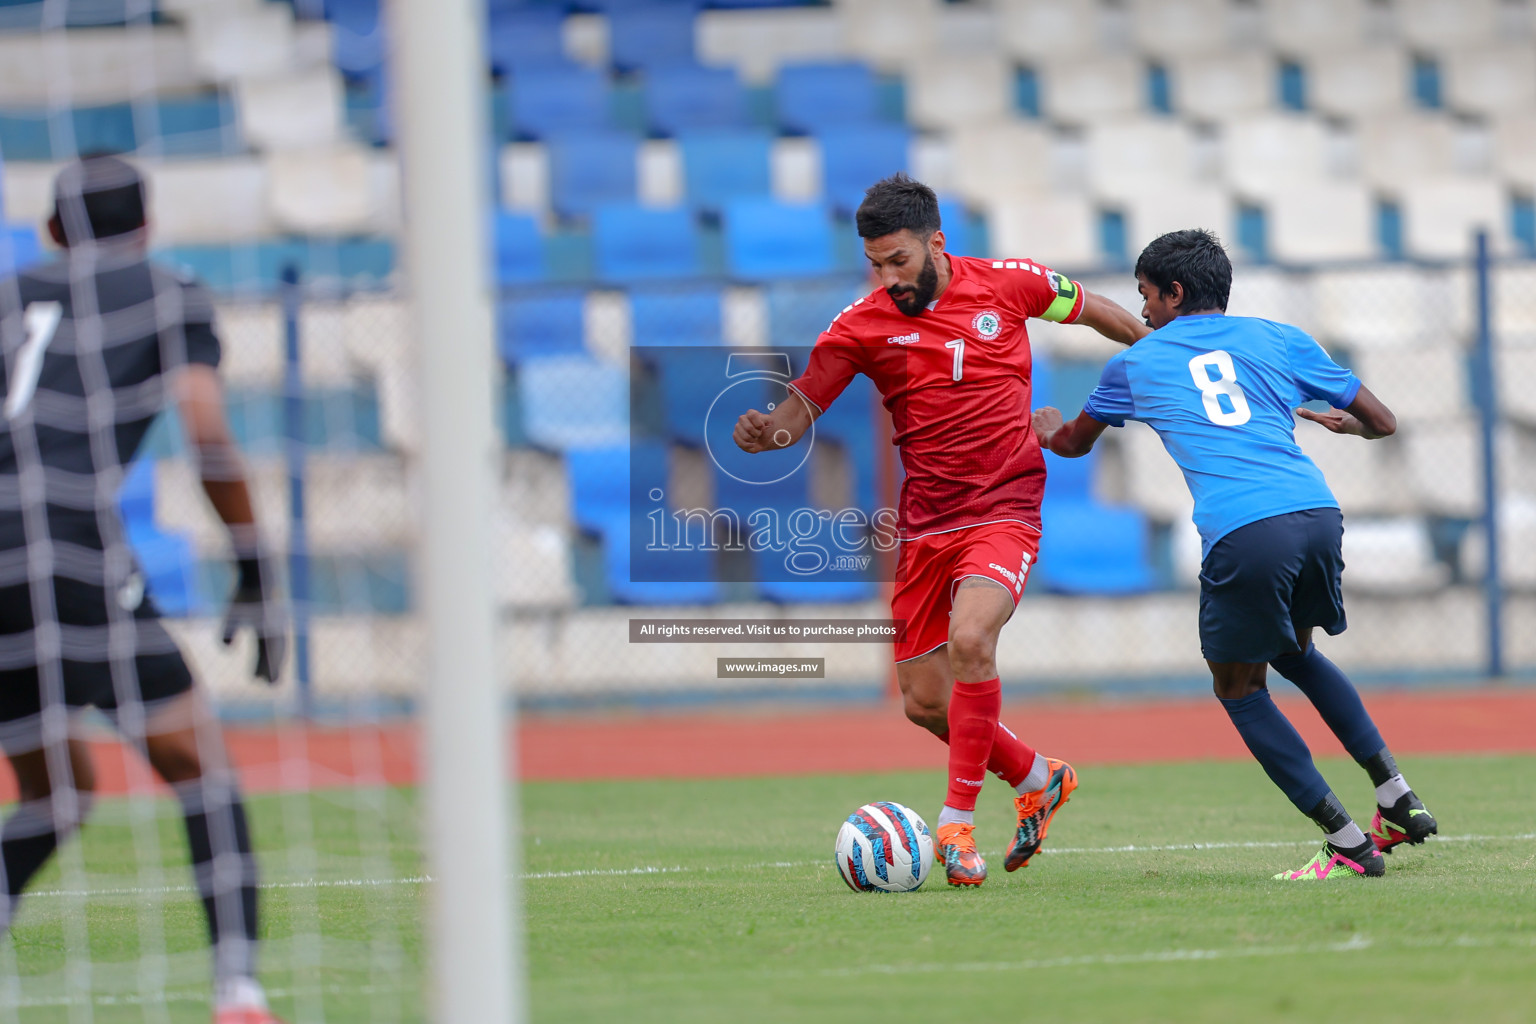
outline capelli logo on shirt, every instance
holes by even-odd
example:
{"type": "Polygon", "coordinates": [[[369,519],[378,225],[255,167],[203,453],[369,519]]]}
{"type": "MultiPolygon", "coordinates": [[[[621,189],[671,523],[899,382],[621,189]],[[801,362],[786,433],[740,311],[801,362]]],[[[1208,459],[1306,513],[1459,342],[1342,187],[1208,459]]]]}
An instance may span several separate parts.
{"type": "Polygon", "coordinates": [[[920,333],[915,332],[906,335],[887,337],[887,344],[909,345],[920,342],[920,333]]]}

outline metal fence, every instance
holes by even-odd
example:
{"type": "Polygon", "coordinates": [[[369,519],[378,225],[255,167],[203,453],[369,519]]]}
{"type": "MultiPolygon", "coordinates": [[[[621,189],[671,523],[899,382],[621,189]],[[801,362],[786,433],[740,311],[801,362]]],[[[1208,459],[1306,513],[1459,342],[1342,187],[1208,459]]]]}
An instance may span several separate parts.
{"type": "MultiPolygon", "coordinates": [[[[1298,421],[1297,440],[1322,468],[1346,512],[1346,584],[1351,628],[1327,648],[1360,679],[1397,683],[1536,673],[1536,423],[1536,261],[1495,261],[1482,271],[1474,258],[1453,265],[1386,264],[1304,269],[1239,267],[1229,312],[1292,322],[1312,333],[1398,413],[1398,435],[1369,444],[1298,421]]],[[[502,661],[529,706],[752,696],[877,694],[890,684],[890,647],[882,643],[629,643],[629,619],[658,616],[881,619],[890,613],[878,579],[850,602],[768,593],[750,564],[722,575],[717,588],[679,604],[613,583],[645,575],[618,548],[624,538],[585,518],[572,487],[584,450],[625,440],[644,417],[665,417],[666,384],[638,335],[655,330],[655,297],[600,290],[574,294],[576,320],[529,308],[549,294],[507,294],[500,313],[506,379],[498,383],[505,439],[493,561],[499,586],[502,661]],[[717,658],[808,655],[826,658],[822,678],[719,678],[717,658]]],[[[297,285],[284,300],[237,301],[219,309],[233,420],[249,454],[263,524],[287,550],[303,636],[292,681],[277,696],[301,707],[378,711],[411,703],[424,677],[424,637],[416,588],[420,454],[411,338],[402,299],[389,293],[316,294],[297,285]]],[[[1115,520],[1134,536],[1104,538],[1141,561],[1145,582],[1116,594],[1051,574],[1048,558],[1002,638],[998,663],[1011,690],[1119,689],[1201,682],[1195,595],[1199,550],[1183,480],[1151,431],[1134,424],[1109,434],[1086,487],[1094,505],[1128,513],[1115,520]]],[[[841,281],[724,290],[714,344],[738,352],[805,344],[865,283],[841,281]]],[[[1038,397],[1074,414],[1114,346],[1083,328],[1033,322],[1038,397]]],[[[167,444],[156,451],[156,526],[189,539],[202,564],[217,562],[222,541],[186,460],[167,444]]],[[[217,578],[198,568],[181,634],[198,665],[233,710],[272,699],[243,683],[244,658],[224,653],[212,638],[217,578]]],[[[830,437],[807,466],[821,508],[845,502],[893,464],[883,439],[869,450],[830,437]]],[[[662,432],[668,488],[686,505],[710,502],[709,452],[662,432]]],[[[1083,284],[1139,309],[1130,274],[1084,277],[1083,284]]],[[[844,398],[879,413],[866,390],[844,398]]]]}

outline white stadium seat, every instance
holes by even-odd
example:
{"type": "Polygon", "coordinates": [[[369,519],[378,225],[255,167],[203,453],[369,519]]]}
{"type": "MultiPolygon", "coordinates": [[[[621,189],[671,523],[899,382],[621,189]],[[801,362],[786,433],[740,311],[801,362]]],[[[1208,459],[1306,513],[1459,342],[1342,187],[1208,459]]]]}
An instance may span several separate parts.
{"type": "Polygon", "coordinates": [[[61,99],[77,105],[118,102],[145,92],[187,92],[207,83],[209,79],[196,67],[186,33],[180,27],[158,26],[127,32],[118,28],[78,29],[41,38],[34,32],[0,32],[0,104],[21,106],[54,103],[61,99]]]}
{"type": "Polygon", "coordinates": [[[1218,52],[1231,43],[1230,17],[1233,5],[1227,0],[1132,0],[1130,6],[1133,38],[1138,50],[1157,57],[1169,58],[1194,53],[1218,52]]]}
{"type": "Polygon", "coordinates": [[[1412,45],[1433,51],[1461,44],[1489,44],[1498,38],[1500,0],[1397,0],[1394,7],[1396,25],[1403,38],[1412,45]]]}
{"type": "MultiPolygon", "coordinates": [[[[938,38],[939,0],[836,0],[834,6],[839,18],[838,31],[850,53],[886,71],[899,74],[910,70],[912,58],[931,52],[938,38]]],[[[923,76],[914,76],[919,82],[923,76]]]]}
{"type": "Polygon", "coordinates": [[[1128,421],[1122,431],[1114,432],[1120,442],[1126,478],[1126,496],[1129,501],[1160,522],[1175,523],[1188,520],[1192,513],[1193,501],[1182,473],[1153,429],[1138,421],[1128,421]]]}
{"type": "Polygon", "coordinates": [[[1313,278],[1314,302],[1318,336],[1326,341],[1343,343],[1352,348],[1389,347],[1441,342],[1448,337],[1464,337],[1471,328],[1472,283],[1465,269],[1426,269],[1392,264],[1352,269],[1336,269],[1313,278]]]}
{"type": "Polygon", "coordinates": [[[728,11],[713,10],[701,12],[696,19],[695,40],[699,60],[708,65],[735,67],[744,80],[755,83],[770,83],[782,64],[830,59],[844,55],[843,37],[839,30],[837,13],[832,8],[792,8],[728,11]]]}
{"type": "Polygon", "coordinates": [[[1247,266],[1236,269],[1227,312],[1231,315],[1263,318],[1291,324],[1311,333],[1316,327],[1309,279],[1281,269],[1259,266],[1247,266]]]}
{"type": "Polygon", "coordinates": [[[274,388],[280,386],[284,374],[285,346],[281,305],[274,302],[261,303],[242,302],[215,306],[215,329],[221,341],[222,351],[220,369],[229,384],[236,387],[274,388]]]}
{"type": "Polygon", "coordinates": [[[922,74],[907,78],[907,118],[914,124],[922,128],[943,129],[968,124],[994,122],[1011,112],[1013,91],[1012,66],[994,52],[965,55],[937,55],[924,59],[922,74]]]}
{"type": "MultiPolygon", "coordinates": [[[[1508,587],[1529,589],[1536,586],[1536,497],[1514,496],[1501,501],[1499,507],[1499,527],[1501,583],[1508,587]]],[[[1483,579],[1487,566],[1486,534],[1481,524],[1475,523],[1464,536],[1461,551],[1462,570],[1472,579],[1483,579]]]]}
{"type": "Polygon", "coordinates": [[[1536,104],[1536,49],[1528,39],[1494,46],[1462,47],[1448,52],[1444,58],[1445,101],[1454,109],[1481,114],[1529,113],[1536,104]]]}
{"type": "Polygon", "coordinates": [[[990,244],[994,258],[1018,257],[1021,253],[1063,270],[1094,265],[1099,262],[1096,210],[1087,197],[1046,193],[1015,194],[994,202],[988,212],[990,244]]]}
{"type": "Polygon", "coordinates": [[[337,235],[366,232],[372,227],[378,211],[372,191],[371,163],[368,152],[358,147],[338,147],[329,149],[279,152],[268,157],[270,183],[269,202],[273,219],[279,227],[293,232],[337,235]]]}
{"type": "Polygon", "coordinates": [[[268,77],[242,79],[235,84],[234,96],[242,134],[250,145],[261,150],[302,149],[330,145],[341,137],[344,94],[340,75],[330,67],[268,77]]]}
{"type": "Polygon", "coordinates": [[[149,217],[156,244],[165,245],[255,240],[273,234],[274,225],[264,201],[268,185],[267,170],[257,158],[235,157],[216,160],[176,160],[142,165],[148,179],[149,217]]]}
{"type": "Polygon", "coordinates": [[[1194,180],[1194,134],[1186,124],[1169,118],[1140,117],[1099,121],[1090,125],[1086,132],[1089,186],[1102,198],[1123,202],[1131,196],[1149,196],[1186,186],[1194,180]]]}
{"type": "Polygon", "coordinates": [[[1273,49],[1291,56],[1298,56],[1327,50],[1348,48],[1367,38],[1367,30],[1370,19],[1370,0],[1261,0],[1265,35],[1273,49]]]}
{"type": "Polygon", "coordinates": [[[1498,404],[1501,413],[1529,426],[1536,426],[1536,343],[1528,336],[1523,344],[1508,343],[1497,346],[1494,351],[1495,375],[1498,386],[1498,404]]]}
{"type": "Polygon", "coordinates": [[[1480,430],[1476,420],[1464,417],[1449,422],[1412,426],[1401,431],[1408,478],[1419,508],[1432,514],[1470,518],[1479,514],[1482,508],[1482,467],[1480,430]]]}
{"type": "Polygon", "coordinates": [[[1406,108],[1409,97],[1411,62],[1408,52],[1392,45],[1376,45],[1357,49],[1330,51],[1309,56],[1305,63],[1308,74],[1307,88],[1309,104],[1326,113],[1350,117],[1397,112],[1406,108]]]}
{"type": "Polygon", "coordinates": [[[1390,448],[1384,442],[1369,442],[1357,437],[1337,435],[1318,424],[1297,418],[1294,430],[1296,440],[1304,453],[1318,466],[1346,515],[1389,515],[1407,511],[1412,508],[1411,497],[1392,464],[1390,448]]]}
{"type": "Polygon", "coordinates": [[[1053,133],[1038,123],[1012,118],[995,123],[964,126],[950,135],[955,190],[964,200],[979,204],[1006,197],[1017,191],[1044,191],[1052,185],[1051,158],[1054,142],[1053,133]]]}
{"type": "Polygon", "coordinates": [[[1174,108],[1185,117],[1218,120],[1260,112],[1274,106],[1276,70],[1272,61],[1250,52],[1225,52],[1208,55],[1171,57],[1173,81],[1172,95],[1174,108]]]}
{"type": "Polygon", "coordinates": [[[493,527],[496,550],[493,561],[497,598],[502,605],[519,608],[562,608],[574,605],[576,595],[570,572],[570,542],[564,528],[546,524],[532,524],[520,519],[503,509],[495,518],[493,527]]]}
{"type": "Polygon", "coordinates": [[[1262,203],[1267,215],[1268,239],[1271,257],[1281,262],[1298,263],[1369,259],[1378,253],[1375,216],[1375,198],[1370,189],[1359,181],[1323,180],[1279,186],[1267,192],[1262,203]]]}
{"type": "Polygon", "coordinates": [[[1390,594],[1436,589],[1449,582],[1451,567],[1435,559],[1432,539],[1426,521],[1416,518],[1378,520],[1347,518],[1343,537],[1344,583],[1347,591],[1359,590],[1390,594]]]}
{"type": "Polygon", "coordinates": [[[783,202],[808,202],[820,199],[822,195],[822,164],[820,147],[815,139],[808,137],[775,138],[770,151],[770,183],[773,196],[783,202]]]}
{"type": "Polygon", "coordinates": [[[1462,176],[1433,176],[1410,181],[1402,185],[1400,193],[1404,223],[1404,240],[1407,251],[1416,256],[1433,259],[1466,259],[1474,252],[1474,233],[1479,230],[1488,231],[1490,247],[1496,252],[1507,248],[1508,195],[1505,185],[1493,178],[1462,176]]]}
{"type": "Polygon", "coordinates": [[[1527,110],[1497,117],[1493,121],[1493,167],[1499,175],[1528,189],[1536,189],[1536,111],[1527,110]]]}
{"type": "Polygon", "coordinates": [[[502,205],[507,209],[529,213],[537,216],[546,214],[550,210],[549,188],[549,166],[547,150],[541,143],[511,143],[500,147],[498,162],[501,189],[502,205]]]}
{"type": "Polygon", "coordinates": [[[1493,311],[1492,328],[1496,339],[1509,345],[1528,346],[1536,339],[1536,263],[1522,261],[1503,263],[1495,268],[1492,284],[1493,311]]]}
{"type": "Polygon", "coordinates": [[[246,77],[283,75],[295,70],[296,56],[293,9],[285,5],[261,4],[249,9],[206,8],[189,15],[186,22],[195,65],[202,75],[215,82],[227,82],[246,77]]]}
{"type": "Polygon", "coordinates": [[[1321,181],[1329,174],[1329,143],[1327,129],[1321,119],[1310,115],[1276,113],[1223,122],[1221,141],[1223,178],[1234,188],[1258,198],[1278,189],[1295,187],[1321,181]]]}
{"type": "Polygon", "coordinates": [[[1000,41],[1006,53],[1026,62],[1046,61],[1073,56],[1088,56],[1099,50],[1101,5],[1094,0],[996,0],[1000,41]]]}
{"type": "Polygon", "coordinates": [[[1144,107],[1145,87],[1145,69],[1140,58],[1133,55],[1101,56],[1072,59],[1056,59],[1043,64],[1042,112],[1055,121],[1067,124],[1089,124],[1103,118],[1119,117],[1139,113],[1144,107]]]}
{"type": "Polygon", "coordinates": [[[1444,338],[1437,344],[1361,351],[1353,361],[1353,369],[1370,388],[1397,416],[1401,423],[1432,422],[1463,416],[1469,411],[1470,397],[1467,375],[1467,353],[1454,338],[1444,338]]]}
{"type": "Polygon", "coordinates": [[[643,204],[665,207],[676,205],[684,201],[684,177],[681,150],[674,139],[647,139],[640,144],[637,160],[637,199],[643,204]]]}
{"type": "Polygon", "coordinates": [[[1125,207],[1129,253],[1133,260],[1145,245],[1164,233],[1192,228],[1203,228],[1215,231],[1221,237],[1227,237],[1227,228],[1235,219],[1230,195],[1217,183],[1189,182],[1140,194],[1126,201],[1125,207]]]}
{"type": "Polygon", "coordinates": [[[1370,117],[1358,123],[1359,170],[1365,181],[1384,189],[1400,189],[1422,178],[1454,174],[1458,168],[1456,127],[1451,118],[1442,114],[1414,113],[1370,117]]]}

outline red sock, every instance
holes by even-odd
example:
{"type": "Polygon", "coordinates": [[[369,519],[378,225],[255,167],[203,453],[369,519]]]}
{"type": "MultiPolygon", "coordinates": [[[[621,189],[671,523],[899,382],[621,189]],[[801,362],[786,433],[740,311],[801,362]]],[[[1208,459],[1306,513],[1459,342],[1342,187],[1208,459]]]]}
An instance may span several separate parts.
{"type": "Polygon", "coordinates": [[[987,681],[970,683],[957,681],[954,685],[948,709],[949,738],[948,783],[945,805],[958,810],[974,810],[997,733],[997,726],[1001,703],[1000,680],[995,678],[987,681]]]}
{"type": "MultiPolygon", "coordinates": [[[[1036,751],[1020,739],[1005,725],[999,721],[997,726],[991,751],[986,766],[986,770],[999,777],[1015,788],[1023,781],[1033,766],[1036,751]]],[[[949,740],[948,730],[937,737],[947,744],[949,740]]]]}

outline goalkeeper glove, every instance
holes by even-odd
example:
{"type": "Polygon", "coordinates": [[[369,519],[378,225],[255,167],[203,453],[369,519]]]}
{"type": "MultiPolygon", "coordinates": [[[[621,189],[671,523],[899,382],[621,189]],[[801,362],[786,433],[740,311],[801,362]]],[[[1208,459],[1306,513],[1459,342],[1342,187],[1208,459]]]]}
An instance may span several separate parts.
{"type": "Polygon", "coordinates": [[[262,560],[256,557],[242,557],[237,560],[238,577],[223,624],[222,639],[226,646],[231,645],[238,630],[249,626],[256,637],[257,655],[254,671],[255,677],[273,685],[279,680],[286,654],[287,628],[284,613],[265,591],[262,560]]]}

